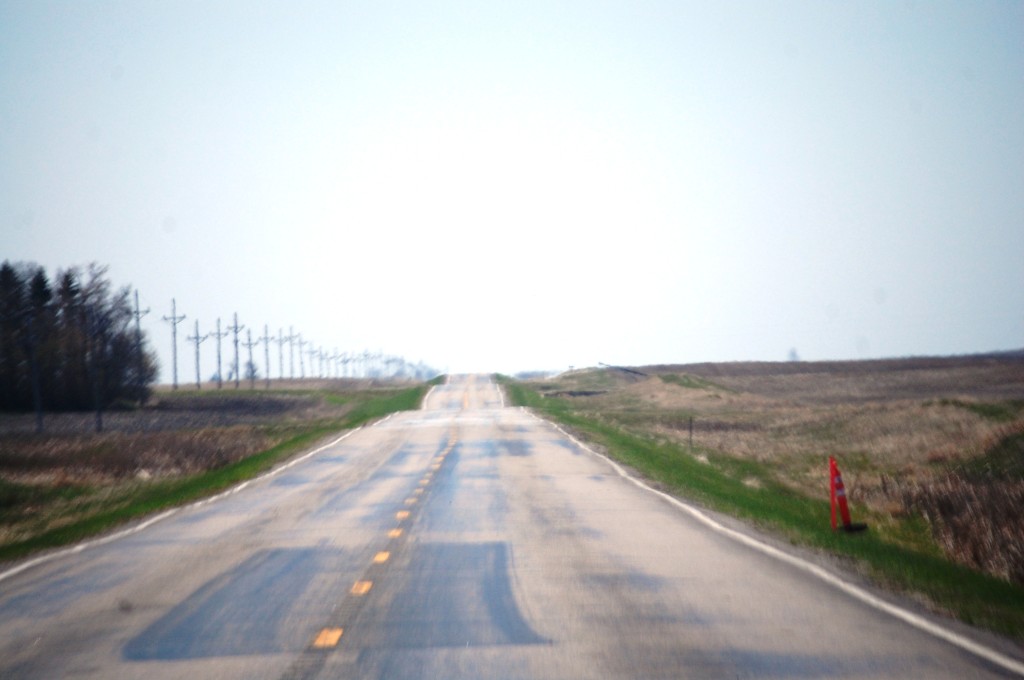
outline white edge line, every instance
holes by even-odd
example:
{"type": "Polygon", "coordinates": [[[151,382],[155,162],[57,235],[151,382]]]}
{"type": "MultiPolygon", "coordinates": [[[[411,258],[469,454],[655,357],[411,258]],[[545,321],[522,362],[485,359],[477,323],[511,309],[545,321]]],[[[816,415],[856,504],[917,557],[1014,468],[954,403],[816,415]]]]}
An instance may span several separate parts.
{"type": "Polygon", "coordinates": [[[430,396],[435,389],[436,385],[432,385],[426,394],[425,394],[421,403],[420,410],[427,410],[427,406],[430,396]]]}
{"type": "Polygon", "coordinates": [[[1024,663],[934,623],[910,611],[883,600],[863,589],[838,577],[817,565],[783,551],[721,524],[697,508],[653,487],[630,475],[615,461],[582,443],[557,424],[542,418],[531,411],[523,409],[537,419],[552,426],[580,448],[604,460],[622,477],[637,486],[662,498],[690,515],[711,529],[758,551],[810,573],[822,581],[842,591],[861,602],[901,620],[908,624],[1014,673],[1024,676],[1024,663]]]}
{"type": "Polygon", "coordinates": [[[500,408],[505,408],[505,402],[502,388],[500,384],[494,383],[499,397],[500,408]]]}
{"type": "MultiPolygon", "coordinates": [[[[179,507],[170,509],[147,519],[139,524],[127,529],[99,538],[83,542],[70,547],[40,556],[0,573],[0,582],[29,569],[64,556],[81,552],[87,549],[103,545],[139,532],[179,512],[204,506],[237,493],[252,484],[272,477],[339,443],[362,428],[362,426],[346,432],[337,438],[295,459],[277,467],[258,477],[245,481],[214,496],[179,507]]],[[[392,414],[378,422],[384,422],[392,414]]]]}

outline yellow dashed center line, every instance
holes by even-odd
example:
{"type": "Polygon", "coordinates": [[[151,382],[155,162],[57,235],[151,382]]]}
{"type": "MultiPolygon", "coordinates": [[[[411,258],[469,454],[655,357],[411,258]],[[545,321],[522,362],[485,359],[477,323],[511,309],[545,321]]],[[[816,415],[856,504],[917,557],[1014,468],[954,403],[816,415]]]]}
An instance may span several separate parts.
{"type": "Polygon", "coordinates": [[[373,585],[371,581],[356,581],[350,591],[352,595],[360,596],[364,595],[370,591],[373,585]]]}
{"type": "MultiPolygon", "coordinates": [[[[419,497],[425,493],[425,488],[430,484],[433,474],[440,470],[447,455],[452,451],[456,444],[454,438],[449,441],[444,451],[431,460],[430,469],[419,481],[411,496],[405,499],[405,505],[410,506],[415,505],[419,497]]],[[[337,647],[343,635],[344,630],[340,627],[329,627],[321,630],[312,643],[312,647],[316,649],[325,649],[337,647]]],[[[367,595],[373,587],[373,582],[369,580],[360,580],[354,582],[350,590],[352,596],[359,597],[367,595]]],[[[383,564],[389,561],[392,554],[388,551],[379,551],[373,556],[373,564],[383,564]]],[[[404,528],[396,527],[389,530],[387,534],[390,539],[400,538],[404,533],[404,528]]],[[[411,514],[409,510],[401,510],[396,512],[395,516],[398,521],[407,520],[411,514]]],[[[464,406],[469,403],[468,394],[464,398],[464,406]]]]}
{"type": "Polygon", "coordinates": [[[343,628],[325,628],[318,634],[313,643],[313,648],[329,648],[337,646],[338,643],[343,634],[343,628]]]}

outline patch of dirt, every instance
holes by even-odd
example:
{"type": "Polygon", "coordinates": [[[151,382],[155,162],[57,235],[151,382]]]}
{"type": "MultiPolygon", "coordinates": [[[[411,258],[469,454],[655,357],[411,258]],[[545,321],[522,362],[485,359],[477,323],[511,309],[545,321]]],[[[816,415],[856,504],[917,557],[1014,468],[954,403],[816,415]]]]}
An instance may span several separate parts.
{"type": "Polygon", "coordinates": [[[544,394],[545,397],[579,397],[596,396],[606,394],[608,390],[563,390],[550,392],[544,394]]]}

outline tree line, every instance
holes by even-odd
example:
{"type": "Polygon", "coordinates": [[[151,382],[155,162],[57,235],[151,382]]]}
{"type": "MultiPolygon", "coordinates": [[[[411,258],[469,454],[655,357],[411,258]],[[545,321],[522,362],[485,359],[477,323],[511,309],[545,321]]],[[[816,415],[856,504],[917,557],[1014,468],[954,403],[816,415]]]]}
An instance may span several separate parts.
{"type": "Polygon", "coordinates": [[[29,263],[12,263],[5,260],[0,268],[0,411],[37,411],[37,430],[42,430],[42,411],[96,410],[99,430],[103,410],[119,403],[140,403],[146,400],[157,374],[156,355],[148,349],[131,304],[131,291],[129,287],[114,288],[107,276],[107,267],[96,265],[58,270],[51,281],[43,267],[29,263]]]}

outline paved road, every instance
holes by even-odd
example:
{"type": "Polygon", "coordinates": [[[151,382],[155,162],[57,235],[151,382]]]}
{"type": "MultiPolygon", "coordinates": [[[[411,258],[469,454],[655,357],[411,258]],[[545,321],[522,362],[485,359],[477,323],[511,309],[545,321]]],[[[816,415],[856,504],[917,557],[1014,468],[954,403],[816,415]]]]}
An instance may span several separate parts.
{"type": "Polygon", "coordinates": [[[553,427],[518,409],[505,408],[499,390],[485,378],[470,376],[433,389],[421,411],[400,414],[344,438],[283,471],[209,504],[180,511],[138,532],[57,558],[0,580],[0,677],[7,678],[524,678],[929,678],[1006,677],[997,667],[858,601],[802,571],[711,530],[665,500],[623,479],[607,462],[575,445],[553,427]]]}

